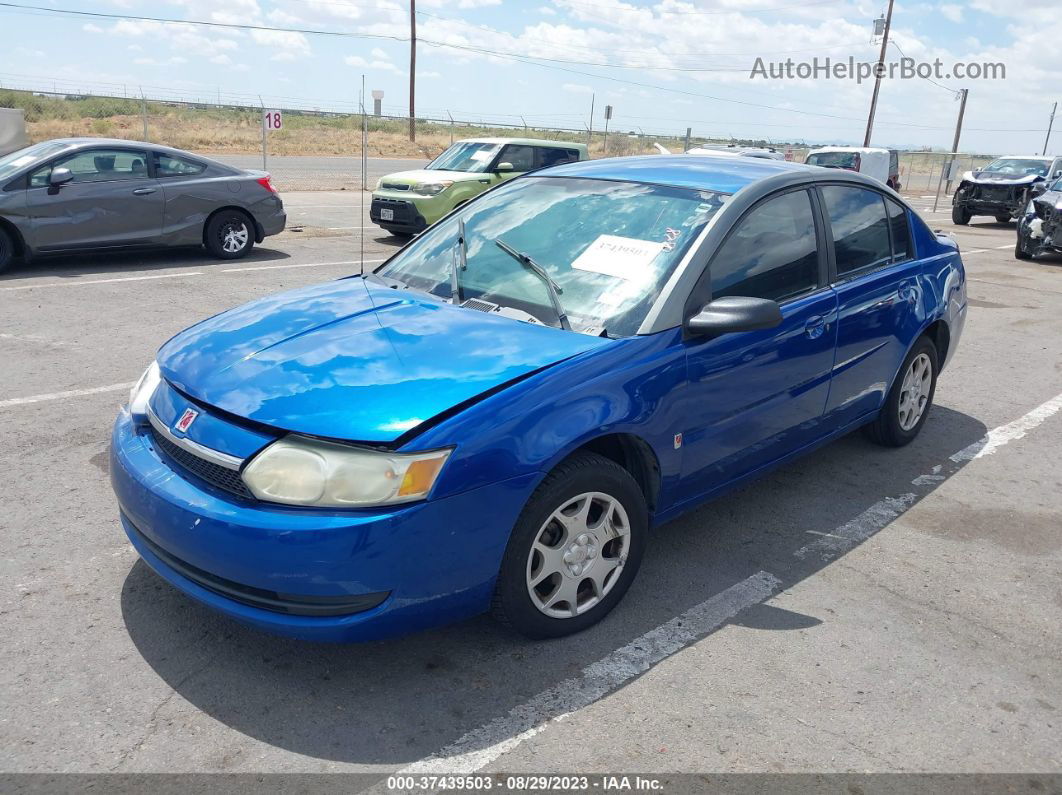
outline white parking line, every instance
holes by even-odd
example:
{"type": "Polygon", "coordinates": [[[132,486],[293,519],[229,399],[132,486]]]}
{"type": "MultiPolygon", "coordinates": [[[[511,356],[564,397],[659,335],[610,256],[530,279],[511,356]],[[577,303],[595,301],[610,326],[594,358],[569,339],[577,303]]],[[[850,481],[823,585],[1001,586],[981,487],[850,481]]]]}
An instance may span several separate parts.
{"type": "MultiPolygon", "coordinates": [[[[357,265],[362,264],[362,261],[349,260],[344,261],[317,263],[300,263],[273,265],[253,266],[238,268],[221,269],[225,273],[255,271],[260,270],[268,270],[292,268],[303,268],[342,265],[357,265]]],[[[375,264],[385,261],[382,259],[375,259],[371,260],[364,260],[364,264],[375,264]]]]}
{"type": "Polygon", "coordinates": [[[89,280],[75,279],[63,282],[54,282],[8,287],[0,287],[0,290],[10,291],[15,290],[25,290],[43,288],[66,287],[113,283],[131,281],[139,281],[202,275],[202,272],[190,271],[179,273],[139,276],[89,280]]]}
{"type": "MultiPolygon", "coordinates": [[[[501,717],[467,733],[431,756],[396,771],[395,775],[418,774],[466,774],[476,772],[557,722],[591,704],[723,624],[744,609],[773,596],[783,583],[774,575],[763,570],[703,602],[661,626],[646,633],[585,668],[580,674],[545,690],[501,717]]],[[[821,537],[793,553],[800,560],[816,552],[825,563],[880,532],[917,502],[918,494],[911,492],[881,500],[830,533],[815,533],[821,537]]],[[[1061,393],[1016,420],[989,431],[983,438],[949,457],[957,464],[991,454],[1003,446],[1020,438],[1062,409],[1061,393]]],[[[938,464],[929,474],[916,477],[911,484],[923,488],[923,496],[944,478],[938,464]]]]}
{"type": "Polygon", "coordinates": [[[126,382],[106,386],[64,391],[10,399],[0,400],[0,408],[29,404],[61,399],[130,389],[136,382],[126,382]]]}
{"type": "Polygon", "coordinates": [[[719,627],[743,610],[772,596],[781,584],[771,573],[761,571],[723,591],[584,668],[579,675],[558,683],[502,716],[464,735],[432,756],[403,768],[395,775],[469,773],[479,770],[555,722],[593,703],[634,677],[647,671],[654,665],[684,648],[701,636],[719,627]]]}

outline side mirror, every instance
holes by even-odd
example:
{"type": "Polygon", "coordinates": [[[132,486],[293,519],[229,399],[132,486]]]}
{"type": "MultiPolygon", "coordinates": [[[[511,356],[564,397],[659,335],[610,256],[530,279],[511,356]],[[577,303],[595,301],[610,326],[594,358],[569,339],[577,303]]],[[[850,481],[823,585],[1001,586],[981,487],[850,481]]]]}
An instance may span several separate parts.
{"type": "Polygon", "coordinates": [[[513,172],[515,170],[511,162],[503,162],[498,164],[497,164],[494,170],[497,173],[513,172]]]}
{"type": "Polygon", "coordinates": [[[63,167],[53,168],[49,176],[49,184],[54,187],[58,187],[69,182],[73,179],[73,173],[67,168],[63,167]]]}
{"type": "Polygon", "coordinates": [[[1062,169],[1059,169],[1054,172],[1054,177],[1058,178],[1062,176],[1062,169]]]}
{"type": "Polygon", "coordinates": [[[727,333],[749,331],[772,328],[778,326],[782,321],[782,314],[777,302],[767,299],[738,296],[727,296],[714,300],[706,305],[696,314],[685,321],[684,328],[690,336],[716,336],[727,333]]]}

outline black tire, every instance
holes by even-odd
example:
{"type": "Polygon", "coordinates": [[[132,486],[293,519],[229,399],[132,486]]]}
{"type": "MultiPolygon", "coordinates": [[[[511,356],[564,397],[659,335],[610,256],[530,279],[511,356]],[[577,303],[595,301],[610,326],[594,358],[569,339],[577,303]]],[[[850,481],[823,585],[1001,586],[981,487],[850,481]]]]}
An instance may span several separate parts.
{"type": "Polygon", "coordinates": [[[909,443],[918,435],[930,412],[934,397],[938,371],[938,353],[935,345],[929,337],[923,335],[912,347],[905,359],[896,377],[878,417],[865,427],[866,434],[873,441],[884,446],[893,447],[900,447],[909,443]],[[931,369],[931,381],[925,405],[916,423],[907,430],[902,427],[900,419],[900,402],[903,392],[904,380],[912,363],[922,354],[927,355],[931,369]]]}
{"type": "Polygon", "coordinates": [[[387,230],[392,236],[405,240],[411,239],[415,233],[407,231],[403,231],[387,230]]]}
{"type": "MultiPolygon", "coordinates": [[[[620,601],[636,575],[646,547],[648,528],[648,511],[643,493],[631,475],[615,462],[594,453],[577,453],[556,467],[542,482],[528,501],[514,527],[500,569],[492,604],[492,613],[496,619],[529,638],[538,639],[561,637],[584,630],[601,620],[620,601]],[[546,614],[533,602],[529,591],[528,574],[532,560],[532,547],[541,534],[547,530],[551,515],[573,499],[590,492],[600,493],[620,503],[628,519],[629,539],[625,560],[610,578],[606,576],[604,596],[584,612],[565,618],[556,618],[546,614]]],[[[608,560],[609,551],[618,556],[617,538],[601,546],[599,557],[596,549],[590,565],[608,560]]],[[[585,575],[569,578],[578,582],[579,599],[592,597],[593,580],[585,575]]],[[[570,538],[565,534],[557,539],[557,547],[565,546],[570,538]]],[[[557,573],[558,584],[565,582],[564,575],[557,573]]]]}
{"type": "Polygon", "coordinates": [[[1019,229],[1017,235],[1014,253],[1015,258],[1019,260],[1032,260],[1032,254],[1028,251],[1026,249],[1024,245],[1021,229],[1019,229]]]}
{"type": "Polygon", "coordinates": [[[995,220],[999,223],[1009,223],[1012,219],[1009,214],[995,214],[995,220]]]}
{"type": "Polygon", "coordinates": [[[204,234],[204,245],[211,255],[221,260],[232,260],[242,258],[250,252],[255,242],[255,225],[251,218],[241,210],[223,210],[213,215],[207,222],[204,234]],[[232,249],[233,242],[243,242],[239,248],[232,249]],[[230,231],[235,237],[230,238],[230,231]]]}
{"type": "Polygon", "coordinates": [[[8,269],[13,262],[15,250],[14,243],[9,234],[4,229],[0,228],[0,274],[8,269]]]}
{"type": "Polygon", "coordinates": [[[972,216],[965,208],[960,205],[953,205],[952,212],[952,220],[955,225],[968,225],[972,216]]]}

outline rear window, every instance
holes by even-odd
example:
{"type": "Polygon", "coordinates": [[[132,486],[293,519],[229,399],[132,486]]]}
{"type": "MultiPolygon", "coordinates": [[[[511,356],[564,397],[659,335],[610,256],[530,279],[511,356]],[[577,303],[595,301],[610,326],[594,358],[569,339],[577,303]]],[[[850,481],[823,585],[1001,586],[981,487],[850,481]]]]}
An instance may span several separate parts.
{"type": "Polygon", "coordinates": [[[824,152],[807,155],[806,163],[823,167],[841,168],[853,170],[858,170],[860,161],[858,153],[844,152],[824,152]]]}

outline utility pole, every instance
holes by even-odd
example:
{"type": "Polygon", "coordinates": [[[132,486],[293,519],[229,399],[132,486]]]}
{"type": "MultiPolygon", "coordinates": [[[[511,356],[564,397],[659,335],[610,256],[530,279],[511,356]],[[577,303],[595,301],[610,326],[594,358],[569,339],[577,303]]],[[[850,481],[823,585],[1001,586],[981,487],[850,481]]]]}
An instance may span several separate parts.
{"type": "Polygon", "coordinates": [[[587,142],[588,152],[588,158],[590,155],[589,150],[592,145],[592,131],[594,114],[596,94],[592,93],[591,107],[590,112],[590,119],[588,127],[588,138],[587,142]]]}
{"type": "Polygon", "coordinates": [[[968,89],[959,89],[958,96],[960,100],[960,106],[951,153],[946,165],[942,169],[935,198],[933,210],[935,213],[939,201],[941,190],[941,183],[944,182],[946,171],[947,179],[945,189],[945,193],[950,193],[950,188],[952,181],[952,165],[958,150],[968,93],[968,89]]]}
{"type": "Polygon", "coordinates": [[[140,87],[141,97],[141,112],[143,128],[143,141],[148,143],[148,118],[146,104],[146,99],[145,99],[142,87],[140,87]]]}
{"type": "Polygon", "coordinates": [[[1047,134],[1042,155],[1046,156],[1053,125],[1058,103],[1055,102],[1050,116],[1047,134]]]}
{"type": "Polygon", "coordinates": [[[410,0],[410,58],[409,81],[409,141],[414,143],[416,139],[415,122],[415,80],[416,58],[416,13],[415,0],[410,0]]]}
{"type": "Polygon", "coordinates": [[[880,88],[881,78],[884,69],[884,65],[893,12],[894,0],[889,0],[880,53],[876,71],[876,76],[863,146],[870,147],[874,121],[880,88]]]}

